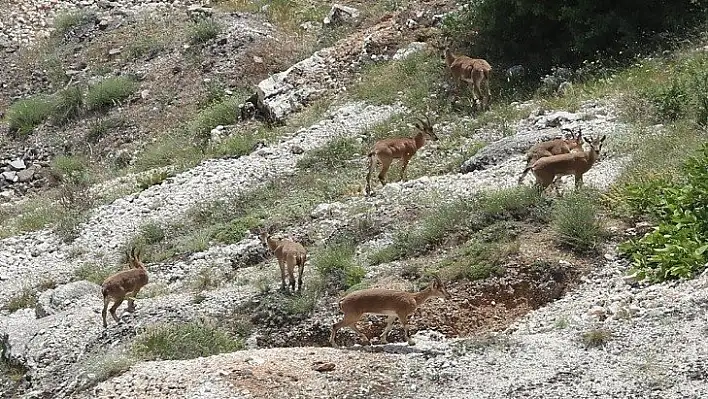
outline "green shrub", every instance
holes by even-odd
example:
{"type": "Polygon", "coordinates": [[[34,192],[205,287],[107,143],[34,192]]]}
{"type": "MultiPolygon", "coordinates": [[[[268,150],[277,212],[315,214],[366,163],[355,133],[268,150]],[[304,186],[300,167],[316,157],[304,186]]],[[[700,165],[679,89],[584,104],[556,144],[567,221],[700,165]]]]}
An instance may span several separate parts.
{"type": "Polygon", "coordinates": [[[628,185],[624,193],[624,200],[630,204],[630,210],[647,215],[656,225],[653,230],[641,238],[629,240],[619,246],[620,252],[632,259],[633,266],[638,272],[640,278],[646,278],[654,282],[683,277],[690,277],[702,271],[708,261],[708,185],[708,145],[704,144],[699,155],[689,158],[682,168],[684,178],[672,181],[664,180],[645,185],[628,185]]]}
{"type": "Polygon", "coordinates": [[[85,100],[88,111],[105,111],[130,97],[138,89],[138,83],[131,78],[120,76],[105,79],[100,82],[93,85],[89,86],[85,100]]]}
{"type": "Polygon", "coordinates": [[[194,321],[185,323],[163,325],[152,327],[137,337],[133,345],[133,350],[138,357],[145,360],[178,360],[209,356],[243,349],[243,344],[240,339],[232,337],[211,323],[194,321]]]}
{"type": "Polygon", "coordinates": [[[210,235],[216,241],[226,244],[230,244],[237,243],[245,237],[248,231],[260,225],[261,221],[259,218],[252,216],[245,216],[243,217],[238,217],[227,222],[216,226],[210,235]]]}
{"type": "Polygon", "coordinates": [[[189,124],[189,131],[193,133],[197,140],[203,143],[209,142],[210,134],[212,129],[219,125],[226,125],[236,123],[238,116],[238,104],[232,100],[228,100],[213,104],[202,110],[193,121],[189,124]]]}
{"type": "Polygon", "coordinates": [[[339,138],[333,140],[323,147],[307,152],[297,163],[297,168],[305,170],[320,170],[337,168],[343,166],[354,157],[358,156],[361,146],[355,139],[347,138],[339,138]]]}
{"type": "Polygon", "coordinates": [[[348,288],[361,282],[367,272],[354,261],[355,247],[352,243],[336,243],[328,245],[316,252],[312,259],[312,265],[319,273],[323,278],[329,281],[335,281],[337,286],[344,289],[348,288]]]}
{"type": "Polygon", "coordinates": [[[557,240],[561,243],[577,251],[591,251],[597,249],[603,237],[603,230],[598,217],[599,205],[596,196],[587,191],[575,191],[565,195],[556,201],[553,206],[551,227],[557,240]]]}
{"type": "Polygon", "coordinates": [[[137,180],[137,185],[140,190],[144,190],[154,185],[160,184],[169,177],[171,176],[171,173],[167,171],[158,171],[160,172],[155,172],[143,177],[139,177],[135,180],[137,180]]]}
{"type": "Polygon", "coordinates": [[[83,105],[83,93],[80,86],[72,86],[58,92],[55,96],[54,102],[53,117],[54,121],[60,124],[63,124],[70,120],[74,119],[80,116],[83,105]]]}
{"type": "Polygon", "coordinates": [[[200,20],[191,24],[188,33],[188,39],[191,44],[202,44],[207,42],[212,39],[216,38],[221,33],[221,28],[220,24],[212,19],[200,19],[200,20]]]}
{"type": "Polygon", "coordinates": [[[51,116],[53,111],[53,104],[50,97],[41,95],[17,101],[10,106],[5,117],[8,123],[9,132],[13,134],[17,133],[22,136],[29,135],[35,127],[44,122],[47,118],[51,116]]]}
{"type": "Polygon", "coordinates": [[[456,49],[486,58],[493,65],[506,65],[523,64],[534,77],[546,72],[554,65],[580,66],[585,60],[606,59],[611,58],[620,61],[627,61],[637,54],[667,46],[666,35],[681,35],[699,26],[706,21],[707,3],[690,0],[683,0],[669,3],[661,0],[650,0],[639,5],[635,1],[621,0],[611,4],[612,13],[608,13],[608,3],[586,0],[572,2],[561,0],[540,2],[533,0],[521,0],[512,2],[503,0],[469,0],[466,8],[447,17],[443,24],[446,36],[452,38],[456,49]]]}
{"type": "Polygon", "coordinates": [[[64,37],[77,27],[94,23],[97,19],[96,14],[87,12],[82,10],[77,10],[75,11],[63,12],[56,15],[53,21],[54,31],[52,34],[55,37],[64,37]]]}
{"type": "Polygon", "coordinates": [[[459,250],[458,250],[451,256],[443,261],[440,266],[443,274],[450,280],[458,280],[464,278],[471,280],[482,280],[494,276],[499,276],[503,274],[505,270],[504,265],[505,261],[512,255],[518,253],[519,245],[518,241],[481,242],[477,240],[472,240],[459,250]]]}
{"type": "Polygon", "coordinates": [[[89,131],[86,136],[86,140],[91,143],[95,144],[108,134],[110,130],[125,126],[127,123],[124,119],[112,117],[113,118],[101,118],[94,121],[89,124],[89,131]]]}
{"type": "Polygon", "coordinates": [[[593,329],[585,332],[581,334],[581,341],[586,348],[593,348],[598,347],[605,346],[608,341],[612,339],[613,336],[611,331],[602,328],[600,329],[593,329]]]}
{"type": "Polygon", "coordinates": [[[37,303],[37,298],[38,294],[34,288],[28,287],[18,294],[10,298],[4,308],[10,312],[14,312],[21,309],[34,307],[37,303]]]}
{"type": "Polygon", "coordinates": [[[396,233],[393,244],[378,250],[369,257],[369,261],[373,264],[384,263],[399,259],[425,254],[447,242],[455,242],[470,236],[474,232],[502,220],[518,220],[545,221],[547,210],[547,200],[531,187],[524,186],[481,193],[476,199],[468,200],[460,200],[438,207],[423,218],[415,228],[407,228],[396,233]]]}
{"type": "MultiPolygon", "coordinates": [[[[446,70],[440,67],[440,58],[432,52],[422,51],[399,61],[394,61],[376,64],[366,71],[366,77],[359,83],[353,86],[350,91],[354,97],[368,102],[380,104],[391,104],[401,99],[405,105],[418,110],[423,109],[433,101],[431,95],[440,92],[440,82],[444,80],[446,70]]],[[[438,96],[439,100],[444,97],[438,96]]]]}
{"type": "Polygon", "coordinates": [[[140,236],[144,243],[149,245],[158,243],[165,239],[166,234],[164,230],[158,223],[154,222],[148,222],[140,227],[140,236]]]}
{"type": "Polygon", "coordinates": [[[74,272],[75,280],[85,280],[100,285],[104,282],[106,278],[120,270],[119,266],[110,265],[99,263],[90,262],[81,264],[74,272]]]}
{"type": "Polygon", "coordinates": [[[78,390],[85,390],[100,383],[125,372],[134,364],[136,360],[118,350],[111,350],[106,353],[98,353],[87,360],[83,369],[87,378],[78,388],[78,390]]]}
{"type": "Polygon", "coordinates": [[[165,49],[165,44],[154,37],[140,37],[128,44],[126,52],[129,58],[135,60],[143,57],[147,57],[149,58],[154,57],[165,49]]]}

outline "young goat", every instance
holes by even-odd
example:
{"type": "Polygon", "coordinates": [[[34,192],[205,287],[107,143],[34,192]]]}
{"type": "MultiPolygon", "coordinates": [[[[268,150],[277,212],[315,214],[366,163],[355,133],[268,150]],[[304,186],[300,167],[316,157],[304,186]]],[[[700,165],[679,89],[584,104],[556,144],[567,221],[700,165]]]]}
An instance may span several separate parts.
{"type": "Polygon", "coordinates": [[[448,68],[455,79],[459,82],[466,82],[472,87],[473,101],[479,99],[483,110],[488,109],[491,99],[491,93],[489,85],[492,69],[488,62],[483,59],[477,59],[462,55],[453,54],[448,47],[445,47],[444,52],[445,61],[448,68]]]}
{"type": "Polygon", "coordinates": [[[355,291],[344,297],[339,303],[339,307],[344,313],[343,319],[333,325],[330,340],[331,345],[336,347],[335,339],[336,333],[342,327],[349,327],[359,334],[366,343],[370,344],[369,339],[356,326],[357,321],[365,314],[387,315],[387,325],[381,336],[381,343],[387,343],[387,336],[391,329],[394,321],[398,318],[403,326],[405,337],[409,345],[415,345],[414,341],[410,338],[408,328],[408,317],[422,304],[431,297],[437,297],[450,298],[450,294],[446,290],[439,278],[434,277],[433,282],[420,292],[412,293],[404,291],[374,288],[355,291]]]}
{"type": "Polygon", "coordinates": [[[529,150],[526,155],[526,165],[524,170],[519,178],[518,183],[520,186],[529,170],[528,168],[539,159],[544,157],[572,152],[573,151],[582,151],[582,132],[580,128],[577,137],[568,129],[563,129],[571,132],[571,136],[570,139],[566,138],[555,139],[535,144],[529,150]]]}
{"type": "Polygon", "coordinates": [[[128,270],[121,271],[105,279],[102,285],[102,292],[104,305],[102,312],[103,328],[107,327],[106,315],[108,306],[112,299],[114,303],[110,310],[111,315],[116,322],[120,322],[115,312],[125,298],[128,297],[128,306],[126,310],[133,313],[135,309],[134,301],[140,289],[148,283],[148,274],[143,264],[139,258],[140,253],[136,255],[134,247],[129,254],[126,250],[126,256],[131,268],[128,270]]]}
{"type": "Polygon", "coordinates": [[[405,181],[405,174],[408,163],[418,150],[423,147],[426,141],[426,136],[435,141],[439,139],[433,131],[432,123],[426,114],[426,120],[424,121],[419,117],[414,126],[420,131],[415,136],[406,138],[390,138],[377,141],[368,155],[368,174],[367,174],[365,191],[367,196],[371,194],[371,176],[377,164],[380,163],[382,167],[378,177],[384,187],[386,175],[391,164],[394,159],[401,159],[401,181],[405,181]]]}
{"type": "Polygon", "coordinates": [[[531,170],[536,178],[536,184],[544,191],[554,180],[556,176],[575,175],[575,188],[577,189],[581,187],[583,183],[583,176],[593,165],[600,156],[601,148],[606,136],[604,135],[600,138],[595,138],[591,140],[583,138],[590,146],[589,151],[576,151],[564,154],[554,155],[541,158],[534,162],[534,164],[526,168],[524,172],[531,170]]]}
{"type": "Polygon", "coordinates": [[[289,278],[290,290],[295,291],[295,282],[294,271],[296,265],[299,268],[298,273],[297,290],[300,291],[303,283],[302,277],[305,263],[307,259],[307,251],[300,243],[294,242],[286,239],[278,240],[271,238],[267,232],[262,232],[259,237],[264,246],[273,251],[278,261],[281,273],[282,290],[286,290],[285,276],[286,272],[286,265],[289,278]]]}

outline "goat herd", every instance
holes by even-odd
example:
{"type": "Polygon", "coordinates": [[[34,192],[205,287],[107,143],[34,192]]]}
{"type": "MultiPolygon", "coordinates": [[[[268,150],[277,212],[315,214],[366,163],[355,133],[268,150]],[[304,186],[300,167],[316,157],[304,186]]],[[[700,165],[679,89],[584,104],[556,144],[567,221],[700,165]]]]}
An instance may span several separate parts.
{"type": "MultiPolygon", "coordinates": [[[[330,342],[334,347],[336,332],[343,327],[349,327],[358,333],[366,343],[370,341],[355,325],[364,314],[388,315],[386,327],[379,342],[384,343],[397,317],[401,322],[406,339],[410,345],[415,345],[408,332],[407,319],[423,302],[432,297],[451,298],[438,276],[433,278],[432,282],[424,289],[416,293],[378,288],[358,290],[350,293],[339,301],[339,307],[344,314],[343,319],[332,326],[330,342]]],[[[576,188],[581,187],[583,176],[598,159],[605,137],[590,139],[583,137],[580,130],[576,136],[572,131],[569,137],[538,143],[531,147],[526,156],[526,165],[519,179],[519,185],[530,170],[533,174],[540,189],[544,190],[563,175],[574,175],[576,188]],[[583,140],[591,146],[587,151],[583,150],[583,140]]],[[[368,155],[368,173],[366,179],[366,196],[371,194],[371,174],[380,163],[381,169],[378,177],[383,187],[386,183],[386,174],[393,160],[400,159],[401,167],[400,180],[405,180],[406,167],[417,151],[424,146],[426,138],[437,140],[431,121],[426,114],[425,119],[418,118],[415,125],[419,132],[413,137],[383,139],[376,142],[368,155]]],[[[109,312],[117,323],[116,310],[127,297],[128,305],[127,312],[135,312],[134,301],[140,289],[148,283],[148,276],[144,266],[134,248],[125,254],[131,268],[110,276],[103,282],[102,289],[104,305],[102,312],[103,326],[107,326],[106,317],[109,303],[114,300],[109,312]]],[[[278,261],[281,273],[281,288],[285,291],[296,290],[296,283],[294,274],[296,265],[298,269],[297,291],[301,291],[303,271],[307,258],[307,250],[299,243],[286,239],[278,240],[263,231],[259,236],[261,243],[273,252],[278,261]],[[286,271],[289,281],[286,286],[286,271]]],[[[454,54],[446,46],[444,53],[446,65],[456,80],[470,84],[473,89],[473,101],[480,97],[482,108],[488,108],[491,95],[489,88],[490,66],[485,60],[454,54]]]]}

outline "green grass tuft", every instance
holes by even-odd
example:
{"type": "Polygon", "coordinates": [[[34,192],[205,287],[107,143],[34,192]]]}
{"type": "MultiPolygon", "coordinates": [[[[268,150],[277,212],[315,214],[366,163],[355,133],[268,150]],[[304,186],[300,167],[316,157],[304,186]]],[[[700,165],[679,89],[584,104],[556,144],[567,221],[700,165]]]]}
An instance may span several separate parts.
{"type": "Polygon", "coordinates": [[[212,323],[192,321],[188,323],[160,325],[151,327],[142,334],[137,337],[133,345],[133,351],[141,360],[179,360],[203,357],[239,350],[244,348],[243,342],[239,339],[231,336],[212,323]]]}
{"type": "Polygon", "coordinates": [[[19,134],[21,136],[26,136],[30,134],[34,128],[42,123],[51,116],[54,108],[50,97],[42,95],[38,95],[33,97],[17,101],[10,106],[7,112],[6,118],[10,132],[19,134]]]}
{"type": "Polygon", "coordinates": [[[86,94],[86,108],[90,111],[103,112],[127,99],[138,89],[138,83],[134,80],[130,78],[121,76],[113,77],[107,78],[100,82],[90,86],[86,94]]]}

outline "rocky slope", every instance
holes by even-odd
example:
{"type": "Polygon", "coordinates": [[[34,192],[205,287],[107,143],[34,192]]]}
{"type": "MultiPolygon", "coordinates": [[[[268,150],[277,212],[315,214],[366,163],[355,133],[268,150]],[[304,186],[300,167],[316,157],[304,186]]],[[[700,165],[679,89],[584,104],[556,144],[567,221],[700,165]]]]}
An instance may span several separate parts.
{"type": "MultiPolygon", "coordinates": [[[[555,259],[536,281],[524,273],[479,285],[451,284],[453,300],[428,302],[413,318],[418,345],[390,344],[368,348],[356,346],[345,349],[321,348],[331,324],[339,315],[332,297],[324,296],[311,316],[282,327],[272,326],[269,337],[258,331],[246,339],[247,350],[188,360],[131,361],[119,376],[105,374],[147,327],[169,323],[183,324],[203,318],[224,321],[234,317],[234,311],[269,299],[252,283],[261,278],[276,282],[275,260],[262,261],[266,253],[252,232],[235,245],[216,245],[186,257],[147,264],[151,281],[137,302],[138,312],[121,314],[121,323],[101,327],[99,285],[86,281],[73,281],[76,269],[91,263],[115,264],[121,247],[146,223],[165,225],[184,216],[196,204],[248,193],[277,178],[287,178],[297,173],[296,162],[338,138],[361,139],[370,128],[410,111],[403,105],[379,106],[349,101],[343,94],[360,62],[365,59],[399,57],[424,47],[417,40],[427,36],[410,27],[434,25],[440,19],[438,11],[400,14],[318,53],[259,85],[265,104],[285,120],[315,98],[341,93],[339,99],[318,121],[241,157],[208,160],[143,191],[131,193],[93,210],[71,247],[48,229],[0,240],[0,304],[4,306],[32,287],[38,291],[35,306],[14,311],[0,310],[0,345],[3,362],[26,370],[17,390],[0,378],[0,393],[8,397],[155,398],[182,396],[190,398],[415,398],[419,397],[450,398],[601,398],[702,398],[708,394],[705,344],[708,275],[692,281],[643,286],[625,277],[626,262],[616,259],[611,244],[602,258],[583,266],[592,270],[575,285],[575,277],[582,260],[555,259]],[[222,282],[215,288],[194,294],[189,285],[205,271],[222,282]],[[244,266],[234,270],[233,263],[245,259],[244,266]],[[301,345],[312,345],[294,348],[260,347],[301,345]]],[[[528,117],[511,122],[511,135],[481,129],[467,139],[488,144],[460,166],[461,171],[390,183],[370,198],[355,193],[338,202],[318,204],[304,223],[283,228],[279,234],[309,238],[319,245],[366,214],[380,229],[371,240],[358,246],[357,253],[362,256],[392,241],[390,231],[424,200],[471,199],[481,191],[515,186],[523,164],[523,153],[531,143],[560,134],[558,127],[581,128],[585,136],[607,135],[607,152],[585,176],[585,184],[606,190],[632,156],[615,150],[631,129],[617,119],[612,99],[584,102],[577,112],[537,110],[533,103],[523,105],[528,117]]],[[[92,2],[47,1],[21,5],[0,27],[6,42],[32,43],[26,26],[44,26],[54,7],[80,6],[101,9],[166,5],[183,9],[190,2],[92,2]]],[[[408,263],[400,261],[367,268],[367,279],[382,278],[381,286],[411,287],[407,282],[385,280],[408,263]]],[[[434,162],[437,145],[431,142],[419,152],[413,163],[434,162]]],[[[456,128],[443,120],[435,127],[444,135],[456,128]]],[[[305,281],[309,284],[316,272],[307,267],[305,281]]],[[[563,188],[570,188],[573,180],[566,177],[563,188]]],[[[340,332],[348,344],[354,340],[340,332]]],[[[368,321],[366,331],[376,331],[368,321]]]]}

